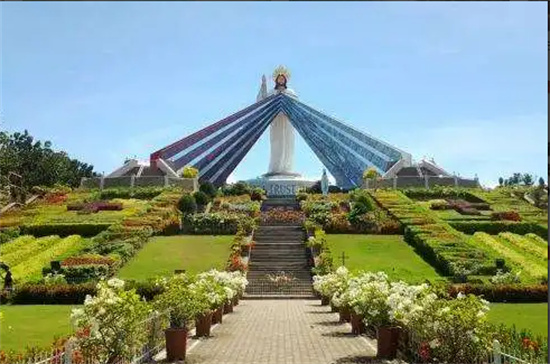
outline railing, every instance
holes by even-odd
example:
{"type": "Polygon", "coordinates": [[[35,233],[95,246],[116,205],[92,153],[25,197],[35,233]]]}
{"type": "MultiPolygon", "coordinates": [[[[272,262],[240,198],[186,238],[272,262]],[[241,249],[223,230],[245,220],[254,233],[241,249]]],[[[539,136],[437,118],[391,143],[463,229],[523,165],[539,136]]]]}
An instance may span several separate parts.
{"type": "MultiPolygon", "coordinates": [[[[164,349],[165,345],[165,339],[164,330],[168,325],[169,311],[158,313],[154,313],[145,320],[137,324],[141,329],[146,331],[147,335],[147,340],[143,347],[135,349],[130,359],[120,359],[110,360],[108,364],[142,364],[152,362],[154,357],[164,349]]],[[[79,347],[76,339],[72,337],[65,342],[63,347],[50,352],[45,351],[31,355],[25,355],[25,357],[10,359],[9,364],[106,364],[106,362],[93,357],[85,357],[79,347]]]]}

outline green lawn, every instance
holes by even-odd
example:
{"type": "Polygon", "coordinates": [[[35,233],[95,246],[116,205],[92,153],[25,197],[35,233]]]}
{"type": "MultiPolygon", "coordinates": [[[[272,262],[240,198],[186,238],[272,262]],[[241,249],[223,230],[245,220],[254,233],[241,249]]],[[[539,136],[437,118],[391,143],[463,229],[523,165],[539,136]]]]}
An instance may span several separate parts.
{"type": "Polygon", "coordinates": [[[492,303],[488,316],[489,321],[498,324],[505,324],[510,326],[515,325],[518,330],[524,329],[528,329],[535,334],[547,337],[548,333],[548,303],[492,303]]]}
{"type": "Polygon", "coordinates": [[[59,337],[69,335],[72,331],[72,326],[70,322],[70,313],[71,309],[78,306],[64,305],[21,305],[11,306],[1,305],[0,311],[3,315],[0,324],[1,338],[0,349],[5,351],[12,350],[18,351],[23,350],[28,346],[48,347],[52,344],[55,336],[59,337]]]}
{"type": "Polygon", "coordinates": [[[411,283],[422,282],[427,279],[443,279],[435,270],[418,255],[414,252],[413,248],[403,241],[403,236],[397,235],[373,235],[335,234],[326,236],[333,256],[336,267],[342,264],[341,255],[343,251],[346,255],[345,264],[347,268],[353,271],[363,270],[372,271],[385,271],[391,279],[397,279],[406,281],[411,283]]]}
{"type": "Polygon", "coordinates": [[[119,278],[126,279],[145,280],[152,277],[170,275],[177,269],[184,269],[190,273],[195,273],[207,270],[212,268],[223,269],[229,256],[230,250],[230,246],[233,236],[207,236],[179,235],[178,236],[156,237],[152,238],[137,254],[134,258],[127,263],[119,272],[119,278]]]}

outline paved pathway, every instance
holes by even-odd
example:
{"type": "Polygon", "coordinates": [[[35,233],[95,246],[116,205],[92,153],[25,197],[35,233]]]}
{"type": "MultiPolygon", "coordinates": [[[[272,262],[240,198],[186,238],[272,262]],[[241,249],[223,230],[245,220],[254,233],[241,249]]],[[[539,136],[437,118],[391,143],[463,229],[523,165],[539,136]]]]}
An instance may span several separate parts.
{"type": "Polygon", "coordinates": [[[329,306],[320,306],[319,300],[242,300],[232,313],[224,315],[223,323],[214,329],[210,338],[201,340],[188,351],[186,364],[294,364],[334,364],[364,362],[367,357],[375,356],[375,343],[368,339],[351,335],[349,324],[338,324],[338,314],[330,312],[329,306]]]}

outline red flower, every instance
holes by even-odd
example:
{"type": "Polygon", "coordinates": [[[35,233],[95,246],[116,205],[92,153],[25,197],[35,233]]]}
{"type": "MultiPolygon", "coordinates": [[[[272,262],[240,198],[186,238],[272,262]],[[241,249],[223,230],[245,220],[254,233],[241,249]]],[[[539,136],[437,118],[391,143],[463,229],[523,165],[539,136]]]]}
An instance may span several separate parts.
{"type": "Polygon", "coordinates": [[[425,362],[429,360],[430,358],[430,348],[428,343],[426,342],[422,342],[424,343],[421,343],[418,353],[423,361],[425,362]]]}

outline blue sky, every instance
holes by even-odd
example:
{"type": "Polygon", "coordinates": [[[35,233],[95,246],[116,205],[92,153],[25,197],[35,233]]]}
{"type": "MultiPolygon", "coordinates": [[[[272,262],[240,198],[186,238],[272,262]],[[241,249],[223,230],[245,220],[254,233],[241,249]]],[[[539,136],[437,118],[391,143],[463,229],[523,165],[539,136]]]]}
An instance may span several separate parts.
{"type": "MultiPolygon", "coordinates": [[[[144,159],[152,152],[254,102],[262,74],[269,75],[278,64],[285,64],[293,72],[289,84],[303,101],[413,154],[413,158],[431,157],[449,171],[465,176],[478,175],[483,184],[493,185],[498,177],[519,171],[547,176],[547,3],[537,2],[486,2],[443,3],[425,2],[342,2],[326,3],[264,2],[94,3],[90,2],[32,3],[12,2],[0,4],[2,15],[2,116],[0,128],[15,131],[29,130],[37,138],[49,140],[72,156],[93,164],[98,172],[111,172],[129,155],[144,159]]],[[[266,172],[269,158],[269,136],[267,132],[233,173],[232,179],[252,178],[266,172]]],[[[297,136],[295,170],[309,177],[318,177],[323,167],[301,138],[297,136]]]]}

